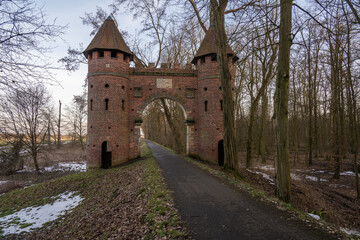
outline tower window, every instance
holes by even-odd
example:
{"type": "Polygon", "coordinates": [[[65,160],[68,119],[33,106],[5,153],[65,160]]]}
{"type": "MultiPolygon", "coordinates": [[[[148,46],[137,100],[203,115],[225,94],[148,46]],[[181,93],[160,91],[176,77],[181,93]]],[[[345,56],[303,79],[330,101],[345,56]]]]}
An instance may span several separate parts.
{"type": "Polygon", "coordinates": [[[223,110],[223,100],[220,100],[220,106],[222,112],[223,110]]]}
{"type": "Polygon", "coordinates": [[[105,88],[109,88],[109,84],[105,84],[105,88]]]}
{"type": "Polygon", "coordinates": [[[204,57],[202,58],[201,59],[201,64],[205,63],[205,57],[204,57]]]}
{"type": "Polygon", "coordinates": [[[208,108],[208,101],[203,102],[205,103],[205,112],[207,112],[208,108]]]}
{"type": "Polygon", "coordinates": [[[99,57],[102,58],[104,57],[104,51],[99,51],[99,57]]]}
{"type": "Polygon", "coordinates": [[[216,54],[212,54],[211,57],[211,61],[217,61],[217,55],[216,54]]]}
{"type": "Polygon", "coordinates": [[[117,56],[116,55],[116,51],[111,51],[111,58],[116,58],[117,56]]]}
{"type": "Polygon", "coordinates": [[[110,99],[105,99],[105,110],[108,110],[109,100],[110,99]]]}
{"type": "Polygon", "coordinates": [[[125,109],[125,100],[123,98],[121,102],[123,104],[121,106],[123,112],[125,109]]]}
{"type": "Polygon", "coordinates": [[[90,110],[93,110],[93,100],[91,98],[90,103],[90,110]]]}

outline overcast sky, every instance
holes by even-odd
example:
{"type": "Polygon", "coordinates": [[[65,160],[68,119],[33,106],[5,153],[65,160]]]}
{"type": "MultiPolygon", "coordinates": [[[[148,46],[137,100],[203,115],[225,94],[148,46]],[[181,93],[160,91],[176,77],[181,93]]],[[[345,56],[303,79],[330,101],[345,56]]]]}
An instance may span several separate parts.
{"type": "MultiPolygon", "coordinates": [[[[57,64],[57,61],[62,57],[66,56],[68,47],[78,47],[80,42],[86,47],[93,38],[89,35],[92,29],[87,26],[83,26],[80,16],[84,16],[84,12],[94,12],[97,5],[106,8],[114,0],[104,0],[100,1],[96,0],[64,0],[60,1],[54,0],[35,0],[39,7],[43,6],[43,10],[47,15],[49,20],[51,21],[56,18],[56,23],[60,25],[68,25],[65,35],[62,36],[63,40],[59,40],[55,42],[56,47],[51,55],[53,62],[57,64]]],[[[62,87],[58,86],[48,87],[53,96],[53,100],[56,104],[60,100],[65,104],[69,104],[73,96],[81,94],[83,90],[84,80],[87,73],[87,65],[82,65],[78,71],[70,73],[65,70],[58,70],[54,71],[56,79],[60,82],[62,87]]],[[[118,27],[123,30],[133,33],[135,28],[133,19],[131,15],[116,18],[118,23],[118,27]]]]}

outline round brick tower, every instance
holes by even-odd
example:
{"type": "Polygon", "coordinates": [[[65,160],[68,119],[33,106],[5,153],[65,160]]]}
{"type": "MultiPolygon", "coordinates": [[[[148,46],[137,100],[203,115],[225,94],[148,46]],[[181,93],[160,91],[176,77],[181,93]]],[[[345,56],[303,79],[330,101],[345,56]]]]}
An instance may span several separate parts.
{"type": "Polygon", "coordinates": [[[129,61],[133,59],[133,55],[125,43],[113,19],[110,16],[103,24],[83,54],[88,58],[88,117],[87,140],[87,167],[98,167],[107,168],[128,161],[129,137],[128,123],[129,109],[129,97],[128,93],[129,87],[129,61]]]}
{"type": "MultiPolygon", "coordinates": [[[[196,55],[192,61],[196,66],[198,74],[197,96],[198,112],[198,118],[195,122],[195,128],[197,132],[198,139],[198,154],[201,159],[223,165],[223,119],[222,92],[216,53],[215,34],[212,27],[210,27],[201,44],[196,55]]],[[[234,77],[234,67],[233,63],[238,59],[228,44],[227,47],[227,51],[230,70],[234,77]]],[[[234,86],[234,81],[232,78],[232,86],[234,86]]]]}

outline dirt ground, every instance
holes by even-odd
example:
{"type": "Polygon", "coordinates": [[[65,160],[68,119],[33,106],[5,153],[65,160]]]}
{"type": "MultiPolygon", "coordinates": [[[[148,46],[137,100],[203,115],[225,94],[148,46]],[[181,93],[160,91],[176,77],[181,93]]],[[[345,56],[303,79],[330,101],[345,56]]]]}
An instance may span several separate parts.
{"type": "Polygon", "coordinates": [[[85,153],[78,144],[73,144],[69,141],[67,144],[63,144],[59,149],[54,146],[45,150],[39,154],[38,162],[41,170],[41,174],[39,175],[35,172],[34,163],[30,156],[25,155],[23,156],[24,164],[23,168],[18,169],[18,171],[13,174],[8,176],[4,176],[0,175],[0,194],[13,190],[13,189],[27,187],[32,185],[76,172],[79,170],[69,167],[56,168],[51,169],[61,163],[71,163],[75,164],[84,165],[86,160],[85,153]]]}
{"type": "MultiPolygon", "coordinates": [[[[299,154],[299,159],[294,167],[292,154],[290,154],[292,186],[292,194],[293,204],[295,208],[308,213],[314,212],[321,213],[325,220],[340,228],[344,228],[360,232],[360,200],[356,199],[355,178],[353,171],[353,161],[352,156],[348,155],[346,159],[342,159],[341,174],[340,179],[333,179],[334,163],[332,160],[328,160],[325,155],[321,155],[313,159],[313,165],[309,167],[305,167],[305,154],[299,154]]],[[[60,149],[52,148],[41,154],[39,158],[39,164],[43,174],[37,175],[33,170],[33,163],[29,157],[24,158],[24,170],[18,172],[10,176],[0,176],[0,194],[17,188],[26,187],[41,182],[76,172],[70,169],[66,169],[59,171],[45,171],[46,167],[50,167],[63,162],[84,164],[86,159],[84,153],[78,145],[67,144],[62,146],[60,149]]],[[[254,159],[252,168],[246,170],[244,169],[240,172],[254,188],[265,192],[271,195],[275,193],[274,176],[274,156],[268,156],[266,164],[262,164],[260,159],[254,159]]],[[[240,153],[240,162],[243,167],[245,163],[245,153],[240,153]]],[[[220,169],[217,165],[210,165],[215,168],[220,169]]]]}
{"type": "MultiPolygon", "coordinates": [[[[295,208],[308,213],[316,212],[317,215],[321,214],[326,221],[332,223],[339,228],[345,228],[349,230],[354,230],[360,233],[360,199],[356,199],[355,178],[352,156],[347,156],[347,158],[342,160],[340,179],[333,179],[334,167],[334,162],[325,156],[319,156],[313,160],[313,164],[307,168],[305,164],[305,154],[299,155],[299,159],[295,166],[293,163],[292,153],[290,154],[292,186],[292,194],[293,204],[295,208]]],[[[269,156],[267,160],[266,164],[262,164],[261,159],[253,161],[253,167],[247,170],[243,169],[242,173],[252,186],[259,190],[267,192],[269,194],[274,195],[275,190],[274,179],[274,156],[269,156]]],[[[245,152],[239,157],[245,159],[245,152]]],[[[245,160],[241,163],[244,164],[245,160]]]]}

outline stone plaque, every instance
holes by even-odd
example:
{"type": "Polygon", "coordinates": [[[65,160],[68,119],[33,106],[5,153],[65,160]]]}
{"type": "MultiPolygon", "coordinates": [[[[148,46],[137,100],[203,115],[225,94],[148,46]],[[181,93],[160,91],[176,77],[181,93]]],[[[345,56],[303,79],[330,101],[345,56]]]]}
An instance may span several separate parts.
{"type": "Polygon", "coordinates": [[[172,79],[158,79],[157,78],[156,83],[157,88],[168,88],[166,89],[172,88],[172,79]]]}
{"type": "Polygon", "coordinates": [[[134,97],[142,97],[142,88],[140,87],[134,87],[134,97]]]}
{"type": "Polygon", "coordinates": [[[189,98],[194,98],[195,96],[195,89],[193,88],[186,88],[186,97],[189,98]]]}

